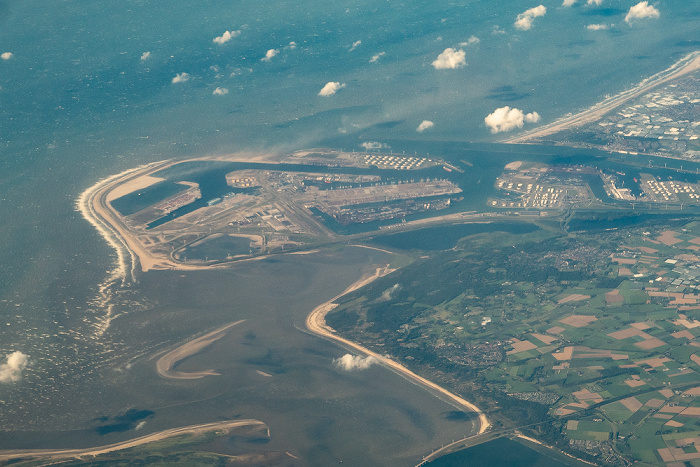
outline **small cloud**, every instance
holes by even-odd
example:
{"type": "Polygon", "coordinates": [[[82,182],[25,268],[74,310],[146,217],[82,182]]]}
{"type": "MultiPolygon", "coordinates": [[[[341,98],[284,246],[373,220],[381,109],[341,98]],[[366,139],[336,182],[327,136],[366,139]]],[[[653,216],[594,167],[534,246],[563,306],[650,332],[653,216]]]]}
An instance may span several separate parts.
{"type": "Polygon", "coordinates": [[[466,65],[465,57],[465,53],[463,49],[457,50],[451,48],[447,48],[440,54],[438,56],[436,60],[432,62],[432,66],[436,69],[455,69],[460,67],[466,65]]]}
{"type": "Polygon", "coordinates": [[[562,4],[562,7],[569,7],[573,6],[576,2],[576,0],[564,0],[562,4]]]}
{"type": "Polygon", "coordinates": [[[349,354],[345,354],[343,357],[333,360],[334,364],[345,371],[362,370],[368,369],[372,365],[378,362],[376,358],[371,356],[366,357],[356,356],[349,354]]]}
{"type": "Polygon", "coordinates": [[[144,61],[150,58],[151,52],[149,51],[145,51],[147,52],[143,52],[140,58],[141,61],[144,61]]]}
{"type": "Polygon", "coordinates": [[[419,133],[431,128],[435,125],[432,121],[424,120],[423,120],[417,128],[416,131],[419,132],[419,133]]]}
{"type": "Polygon", "coordinates": [[[266,62],[270,62],[274,56],[275,57],[279,52],[279,49],[269,49],[261,60],[262,61],[266,62]]]}
{"type": "Polygon", "coordinates": [[[492,28],[492,34],[495,35],[501,35],[506,34],[506,31],[500,28],[500,26],[496,25],[495,24],[492,28]]]}
{"type": "Polygon", "coordinates": [[[648,1],[643,1],[631,7],[629,11],[625,17],[625,22],[630,23],[636,19],[654,18],[658,18],[660,15],[659,10],[653,6],[648,4],[648,1]]]}
{"type": "Polygon", "coordinates": [[[287,48],[292,50],[296,49],[297,45],[297,43],[293,41],[291,41],[287,46],[287,48]]]}
{"type": "Polygon", "coordinates": [[[373,63],[377,62],[380,58],[386,54],[385,52],[380,52],[380,53],[373,55],[371,59],[370,58],[369,63],[373,63]]]}
{"type": "Polygon", "coordinates": [[[360,146],[367,150],[390,148],[391,147],[387,144],[383,143],[374,141],[370,141],[366,142],[363,142],[360,146]]]}
{"type": "Polygon", "coordinates": [[[21,352],[19,350],[7,355],[5,363],[0,364],[0,383],[13,382],[19,381],[22,376],[22,372],[29,362],[29,357],[21,352]]]}
{"type": "Polygon", "coordinates": [[[172,83],[180,83],[188,81],[190,79],[190,75],[187,73],[182,72],[184,73],[179,73],[172,79],[172,83]]]}
{"type": "Polygon", "coordinates": [[[229,93],[229,91],[227,88],[217,87],[213,92],[212,94],[215,95],[225,95],[229,93]]]}
{"type": "Polygon", "coordinates": [[[322,96],[326,97],[335,94],[339,90],[347,86],[343,83],[335,82],[328,82],[321,90],[317,95],[322,96]]]}
{"type": "Polygon", "coordinates": [[[135,431],[139,431],[140,430],[146,425],[146,421],[142,421],[138,423],[134,428],[135,431]]]}
{"type": "Polygon", "coordinates": [[[534,18],[544,16],[547,10],[543,5],[539,5],[539,6],[529,9],[522,13],[518,15],[514,24],[515,28],[521,30],[527,30],[531,29],[534,18]]]}
{"type": "Polygon", "coordinates": [[[12,52],[5,52],[1,54],[0,57],[3,60],[9,60],[14,57],[12,52]]]}
{"type": "Polygon", "coordinates": [[[362,41],[360,40],[353,42],[352,46],[349,49],[349,51],[353,51],[354,50],[360,45],[361,45],[362,41]]]}
{"type": "Polygon", "coordinates": [[[214,42],[218,44],[222,45],[229,41],[235,37],[237,37],[242,32],[239,30],[233,31],[229,31],[227,30],[220,36],[214,38],[213,41],[214,42]]]}
{"type": "Polygon", "coordinates": [[[477,37],[473,35],[471,36],[470,36],[468,40],[464,42],[460,43],[460,46],[464,46],[475,45],[480,43],[480,39],[477,37]]]}
{"type": "Polygon", "coordinates": [[[492,133],[506,132],[518,128],[522,128],[525,122],[530,123],[537,123],[540,119],[539,113],[535,112],[525,114],[519,109],[506,106],[497,109],[492,113],[485,117],[485,124],[490,128],[492,133]]]}
{"type": "Polygon", "coordinates": [[[610,28],[611,26],[612,25],[602,24],[590,24],[586,26],[586,29],[591,30],[606,30],[610,28]]]}
{"type": "Polygon", "coordinates": [[[587,5],[591,5],[600,6],[603,2],[603,0],[587,0],[587,5]]]}

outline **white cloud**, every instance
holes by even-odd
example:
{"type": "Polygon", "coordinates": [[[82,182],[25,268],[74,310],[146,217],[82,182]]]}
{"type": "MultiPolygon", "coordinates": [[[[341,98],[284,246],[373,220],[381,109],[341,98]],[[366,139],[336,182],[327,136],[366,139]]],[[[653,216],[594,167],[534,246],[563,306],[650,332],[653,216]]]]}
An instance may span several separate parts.
{"type": "Polygon", "coordinates": [[[293,41],[290,41],[287,47],[288,48],[292,50],[296,49],[297,45],[297,43],[293,41]]]}
{"type": "Polygon", "coordinates": [[[452,48],[447,48],[440,54],[439,54],[436,60],[432,62],[432,66],[436,69],[455,69],[460,67],[466,65],[465,56],[464,50],[456,50],[452,48]]]}
{"type": "Polygon", "coordinates": [[[326,97],[335,94],[339,90],[347,86],[343,83],[335,82],[328,82],[321,90],[317,95],[322,96],[326,97]]]}
{"type": "Polygon", "coordinates": [[[267,62],[271,61],[273,57],[274,57],[279,53],[279,49],[269,49],[261,60],[262,61],[267,62]]]}
{"type": "Polygon", "coordinates": [[[367,150],[377,149],[390,148],[390,146],[384,143],[373,141],[369,141],[367,142],[363,142],[360,146],[367,150]]]}
{"type": "Polygon", "coordinates": [[[531,123],[537,123],[540,119],[539,113],[535,112],[525,114],[519,109],[506,106],[497,109],[492,113],[485,117],[485,124],[490,127],[492,133],[506,132],[518,128],[523,128],[524,122],[531,123]]]}
{"type": "Polygon", "coordinates": [[[576,2],[576,0],[564,0],[562,4],[562,7],[569,7],[573,6],[576,2]]]}
{"type": "Polygon", "coordinates": [[[353,51],[354,50],[360,45],[361,45],[362,41],[360,40],[353,42],[352,46],[350,47],[349,51],[353,51]]]}
{"type": "Polygon", "coordinates": [[[215,95],[225,95],[229,93],[229,91],[227,88],[217,87],[213,92],[212,94],[215,95]]]}
{"type": "Polygon", "coordinates": [[[172,79],[172,83],[179,83],[188,81],[190,79],[190,75],[187,73],[182,72],[184,73],[179,73],[172,79]]]}
{"type": "Polygon", "coordinates": [[[147,52],[143,52],[140,58],[141,61],[144,61],[150,58],[151,52],[149,51],[145,51],[147,52]]]}
{"type": "Polygon", "coordinates": [[[1,54],[0,57],[3,60],[9,60],[13,57],[13,53],[9,52],[5,52],[1,54]]]}
{"type": "Polygon", "coordinates": [[[660,16],[659,10],[652,5],[648,5],[648,1],[643,1],[631,7],[629,11],[625,17],[625,22],[629,23],[635,19],[656,18],[660,16]]]}
{"type": "Polygon", "coordinates": [[[587,0],[587,5],[593,5],[600,6],[603,2],[603,0],[587,0]]]}
{"type": "Polygon", "coordinates": [[[423,120],[417,128],[416,131],[418,132],[422,132],[434,126],[434,122],[427,120],[423,120]]]}
{"type": "Polygon", "coordinates": [[[223,44],[240,35],[241,31],[239,30],[233,31],[229,31],[227,30],[220,36],[214,38],[212,42],[223,45],[223,44]]]}
{"type": "Polygon", "coordinates": [[[460,46],[464,46],[475,45],[480,43],[480,39],[477,37],[473,35],[471,36],[470,36],[468,40],[460,43],[460,46]]]}
{"type": "Polygon", "coordinates": [[[500,26],[496,25],[494,25],[492,29],[492,34],[495,35],[499,35],[506,34],[506,31],[501,29],[500,26]]]}
{"type": "Polygon", "coordinates": [[[380,53],[373,55],[371,59],[370,58],[369,63],[373,63],[377,62],[380,58],[386,54],[386,52],[380,52],[380,53]]]}
{"type": "Polygon", "coordinates": [[[333,360],[334,364],[335,364],[340,368],[347,371],[360,370],[364,370],[368,368],[373,364],[378,363],[376,358],[370,356],[366,357],[356,356],[349,354],[345,354],[343,357],[333,360]]]}
{"type": "Polygon", "coordinates": [[[590,24],[586,26],[586,29],[591,30],[606,30],[610,28],[611,26],[612,25],[602,24],[590,24]]]}
{"type": "Polygon", "coordinates": [[[522,13],[518,15],[514,24],[515,28],[521,30],[527,30],[531,29],[534,18],[544,16],[547,10],[543,5],[539,5],[539,6],[529,9],[522,13]]]}
{"type": "Polygon", "coordinates": [[[29,362],[29,357],[21,352],[20,351],[16,351],[11,354],[7,355],[6,363],[0,364],[0,383],[13,382],[19,381],[22,376],[22,372],[29,362]]]}

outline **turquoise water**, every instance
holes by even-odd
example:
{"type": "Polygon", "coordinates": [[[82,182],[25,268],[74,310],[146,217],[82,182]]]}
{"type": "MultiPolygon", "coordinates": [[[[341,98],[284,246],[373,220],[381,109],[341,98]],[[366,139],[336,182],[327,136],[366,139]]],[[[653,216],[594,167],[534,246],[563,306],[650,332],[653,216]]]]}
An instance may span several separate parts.
{"type": "MultiPolygon", "coordinates": [[[[375,141],[402,150],[468,159],[484,171],[483,184],[503,160],[465,142],[497,140],[484,125],[484,116],[505,104],[541,114],[543,123],[592,104],[662,70],[700,45],[700,5],[682,0],[659,2],[660,18],[627,25],[623,19],[630,2],[607,0],[601,9],[581,5],[562,9],[560,0],[546,4],[548,11],[528,32],[513,29],[515,16],[535,4],[466,0],[447,3],[355,0],[350,2],[169,1],[125,0],[117,3],[76,0],[37,3],[0,0],[0,53],[12,52],[8,60],[0,60],[0,258],[0,355],[19,350],[31,357],[20,382],[0,384],[0,428],[14,430],[66,430],[66,436],[47,436],[55,446],[68,437],[68,430],[88,430],[93,417],[104,415],[98,401],[110,400],[109,417],[122,413],[142,399],[124,374],[125,362],[143,363],[144,356],[171,341],[166,338],[135,342],[116,332],[120,323],[157,308],[163,297],[138,287],[112,288],[108,304],[99,291],[114,265],[114,253],[73,207],[80,193],[103,177],[155,160],[244,151],[283,151],[336,143],[347,149],[359,149],[362,142],[375,141]],[[447,47],[463,48],[467,65],[455,70],[435,70],[430,64],[447,47]],[[317,94],[328,81],[346,84],[334,96],[322,97],[317,94]],[[115,316],[112,329],[100,334],[110,303],[115,316]],[[212,41],[227,30],[241,33],[222,46],[212,41]],[[590,31],[584,27],[592,23],[616,24],[608,30],[590,31]],[[130,388],[121,399],[92,395],[113,394],[116,388],[130,388]],[[415,129],[425,119],[435,126],[419,134],[415,129]],[[261,61],[269,49],[280,50],[270,61],[261,61]],[[173,77],[188,72],[189,80],[173,84],[173,77]],[[461,46],[474,35],[480,42],[461,46]]],[[[415,435],[416,459],[442,441],[437,438],[415,435]]],[[[196,399],[198,393],[163,392],[163,399],[143,408],[166,405],[169,398],[196,399]]],[[[385,446],[358,430],[352,436],[369,450],[385,446]]],[[[187,423],[173,411],[160,428],[187,423]]],[[[358,388],[356,401],[347,407],[362,407],[362,391],[358,388]]],[[[305,444],[295,437],[286,447],[305,444]]],[[[341,440],[327,442],[328,453],[341,440]]],[[[476,177],[472,192],[480,192],[476,177]]]]}

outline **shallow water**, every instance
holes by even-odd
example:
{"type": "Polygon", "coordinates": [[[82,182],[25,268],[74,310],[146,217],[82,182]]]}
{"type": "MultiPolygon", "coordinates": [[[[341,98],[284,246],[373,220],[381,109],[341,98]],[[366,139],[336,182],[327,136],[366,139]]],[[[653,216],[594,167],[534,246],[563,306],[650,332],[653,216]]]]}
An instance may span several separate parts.
{"type": "MultiPolygon", "coordinates": [[[[102,178],[150,161],[248,150],[283,151],[328,144],[359,150],[369,140],[402,150],[464,158],[490,174],[500,171],[502,159],[462,142],[494,140],[483,118],[499,106],[539,112],[544,123],[589,105],[667,67],[699,45],[700,6],[695,2],[668,0],[659,5],[661,17],[629,26],[623,19],[630,2],[607,0],[602,7],[546,5],[549,11],[528,32],[512,28],[517,15],[530,6],[513,0],[496,3],[466,0],[437,5],[434,2],[198,2],[129,0],[108,4],[81,0],[42,3],[0,1],[0,53],[12,52],[10,60],[0,60],[0,355],[19,350],[31,357],[21,381],[0,384],[0,428],[9,430],[64,430],[62,434],[20,438],[4,435],[8,447],[21,443],[61,445],[92,431],[99,415],[117,416],[135,405],[156,412],[146,423],[155,427],[181,425],[195,409],[163,408],[174,400],[188,404],[197,396],[215,395],[216,382],[186,390],[153,378],[147,358],[152,353],[191,334],[228,321],[238,297],[203,310],[196,307],[180,310],[167,305],[175,284],[200,296],[200,304],[212,299],[200,285],[207,274],[145,273],[138,284],[114,292],[105,299],[98,290],[114,267],[115,254],[73,207],[79,194],[102,178]],[[436,70],[430,64],[446,47],[464,48],[467,65],[455,70],[436,70]],[[117,315],[110,332],[98,335],[110,304],[117,315]],[[317,94],[331,80],[347,85],[326,99],[317,94]],[[212,40],[228,30],[242,32],[225,45],[212,40]],[[591,24],[615,24],[608,30],[590,31],[584,26],[591,24]],[[424,119],[435,127],[418,134],[416,128],[424,119]],[[261,61],[270,48],[280,52],[269,61],[261,61]],[[177,74],[189,73],[187,82],[171,82],[177,74]],[[184,327],[170,330],[160,324],[177,322],[184,327]],[[80,393],[89,396],[89,404],[76,399],[80,393]]],[[[322,464],[328,452],[355,455],[340,433],[361,435],[364,422],[357,421],[346,429],[319,419],[304,398],[303,380],[317,373],[287,371],[297,382],[295,395],[278,399],[289,401],[290,417],[281,416],[286,405],[267,395],[269,409],[250,398],[245,413],[258,411],[278,426],[273,443],[284,438],[322,464]],[[332,440],[315,450],[294,419],[310,415],[317,417],[309,433],[330,432],[332,440]]],[[[345,255],[307,279],[310,292],[292,307],[286,297],[265,302],[254,309],[290,332],[270,331],[275,336],[292,335],[287,318],[299,324],[304,312],[342,287],[340,281],[321,287],[320,277],[342,276],[351,283],[361,265],[348,265],[345,255]]],[[[354,378],[357,402],[379,393],[384,382],[371,391],[361,384],[380,371],[337,376],[328,361],[343,352],[332,345],[303,334],[282,349],[315,348],[323,356],[308,358],[331,388],[344,378],[354,378]]],[[[443,426],[436,421],[434,438],[408,427],[417,452],[442,439],[443,426]]],[[[424,396],[410,395],[413,385],[394,383],[395,407],[424,396]]],[[[475,179],[469,201],[480,205],[488,175],[475,179]]],[[[397,410],[392,425],[412,427],[408,410],[397,410]]],[[[333,421],[344,417],[334,397],[313,396],[334,407],[333,421]]],[[[364,447],[373,452],[389,438],[372,433],[377,442],[364,447]]],[[[248,320],[262,341],[268,329],[248,320]]],[[[214,414],[214,401],[200,414],[214,414]]],[[[278,276],[276,286],[296,276],[278,276]]],[[[437,407],[425,416],[439,420],[437,407]]],[[[236,390],[227,401],[244,397],[236,390]]],[[[291,264],[306,264],[297,256],[291,264]]]]}

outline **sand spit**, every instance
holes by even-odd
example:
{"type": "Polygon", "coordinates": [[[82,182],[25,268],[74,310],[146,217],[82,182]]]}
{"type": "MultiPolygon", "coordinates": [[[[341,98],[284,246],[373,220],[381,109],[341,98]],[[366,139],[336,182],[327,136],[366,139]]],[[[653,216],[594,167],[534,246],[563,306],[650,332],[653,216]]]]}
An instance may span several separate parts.
{"type": "Polygon", "coordinates": [[[221,327],[205,335],[187,342],[183,345],[169,352],[159,359],[156,364],[156,368],[159,375],[165,378],[174,379],[185,379],[189,380],[202,378],[206,376],[215,376],[220,374],[212,370],[206,370],[195,372],[188,372],[174,371],[171,369],[181,361],[200,352],[214,342],[225,336],[229,329],[246,320],[240,320],[221,327]]]}
{"type": "Polygon", "coordinates": [[[478,414],[480,424],[478,434],[482,434],[489,428],[490,424],[487,417],[477,406],[442,387],[414,373],[402,365],[387,357],[376,353],[344,338],[338,336],[332,328],[326,324],[325,318],[328,313],[338,305],[334,302],[339,298],[370,283],[378,278],[394,271],[387,266],[383,268],[377,268],[373,275],[364,276],[340,294],[315,308],[306,318],[306,327],[313,333],[341,344],[345,347],[351,348],[365,355],[375,358],[377,362],[410,381],[423,386],[438,397],[458,408],[474,412],[478,414]]]}
{"type": "Polygon", "coordinates": [[[102,446],[82,449],[44,450],[12,450],[0,451],[0,461],[7,461],[20,458],[50,458],[54,459],[69,458],[76,458],[80,459],[91,456],[95,456],[147,444],[182,435],[196,435],[213,431],[221,431],[227,433],[233,428],[248,427],[264,428],[269,434],[269,429],[265,423],[254,419],[241,419],[218,422],[175,428],[147,435],[123,442],[102,446]]]}
{"type": "Polygon", "coordinates": [[[76,203],[76,208],[89,223],[93,225],[117,254],[117,266],[114,274],[124,283],[136,280],[136,271],[139,265],[142,272],[150,270],[200,270],[226,266],[225,264],[209,265],[189,265],[178,262],[167,256],[154,254],[142,245],[137,237],[129,232],[109,203],[121,196],[156,183],[161,180],[150,174],[176,164],[197,161],[260,162],[276,162],[275,156],[268,154],[258,154],[238,153],[224,156],[214,156],[177,160],[166,160],[140,166],[109,177],[100,181],[81,194],[76,203]]]}
{"type": "Polygon", "coordinates": [[[700,51],[696,51],[687,55],[667,69],[643,80],[635,87],[608,98],[577,114],[566,116],[548,124],[501,141],[505,143],[526,143],[558,132],[567,129],[575,128],[598,120],[605,114],[627,102],[648,92],[653,88],[673,79],[700,69],[700,51]]]}

